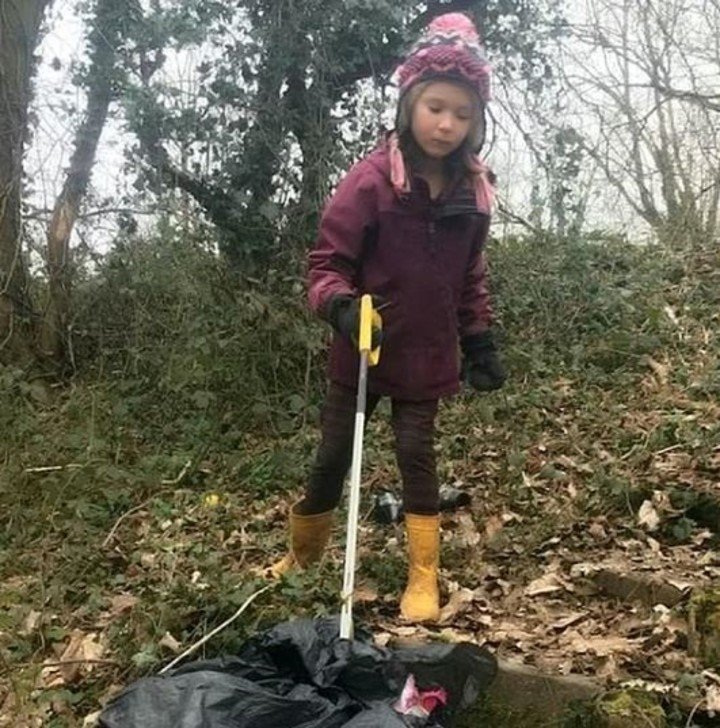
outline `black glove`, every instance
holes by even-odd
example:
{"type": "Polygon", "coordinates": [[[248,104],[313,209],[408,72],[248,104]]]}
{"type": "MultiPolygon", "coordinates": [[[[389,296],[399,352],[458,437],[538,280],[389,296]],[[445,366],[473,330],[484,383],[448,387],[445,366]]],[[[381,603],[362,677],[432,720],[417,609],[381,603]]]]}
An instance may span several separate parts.
{"type": "Polygon", "coordinates": [[[488,330],[480,334],[474,334],[463,337],[461,341],[461,347],[464,359],[463,366],[464,377],[473,388],[479,391],[492,391],[502,387],[506,379],[506,371],[498,355],[491,331],[488,330]]]}
{"type": "MultiPolygon", "coordinates": [[[[353,345],[357,346],[360,326],[360,299],[349,295],[336,295],[330,299],[326,309],[327,319],[336,331],[350,341],[353,345]]],[[[383,331],[373,325],[371,346],[374,350],[383,342],[383,331]]],[[[382,304],[378,296],[373,296],[373,305],[376,309],[382,304]]]]}

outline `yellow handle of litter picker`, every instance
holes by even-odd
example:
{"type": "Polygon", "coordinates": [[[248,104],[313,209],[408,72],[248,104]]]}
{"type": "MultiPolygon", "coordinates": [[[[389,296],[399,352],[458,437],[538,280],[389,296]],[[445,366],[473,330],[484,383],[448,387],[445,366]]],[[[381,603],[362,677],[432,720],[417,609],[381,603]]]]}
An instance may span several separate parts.
{"type": "Polygon", "coordinates": [[[380,356],[380,346],[372,350],[372,336],[373,328],[378,329],[382,329],[382,320],[378,311],[374,309],[372,295],[366,294],[361,297],[360,306],[360,326],[358,347],[361,353],[366,352],[368,355],[368,365],[373,366],[378,364],[380,356]]]}

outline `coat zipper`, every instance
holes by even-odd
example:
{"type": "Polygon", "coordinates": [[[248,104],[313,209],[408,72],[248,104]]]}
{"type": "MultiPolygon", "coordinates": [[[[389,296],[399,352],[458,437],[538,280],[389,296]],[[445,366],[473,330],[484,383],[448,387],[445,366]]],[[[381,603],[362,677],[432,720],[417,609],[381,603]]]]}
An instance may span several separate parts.
{"type": "MultiPolygon", "coordinates": [[[[437,267],[438,275],[442,280],[442,265],[439,260],[437,254],[438,250],[437,231],[437,223],[431,212],[427,225],[429,249],[437,267]]],[[[445,305],[445,312],[448,318],[450,328],[457,324],[452,301],[452,294],[449,287],[446,283],[442,288],[442,295],[445,305]]]]}

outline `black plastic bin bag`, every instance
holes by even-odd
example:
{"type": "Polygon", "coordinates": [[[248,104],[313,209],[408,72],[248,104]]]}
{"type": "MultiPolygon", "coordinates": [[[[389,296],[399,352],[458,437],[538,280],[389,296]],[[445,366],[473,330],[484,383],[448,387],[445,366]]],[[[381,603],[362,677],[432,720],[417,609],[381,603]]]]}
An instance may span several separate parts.
{"type": "Polygon", "coordinates": [[[351,642],[339,639],[339,621],[335,619],[301,619],[281,624],[248,640],[237,656],[195,661],[162,676],[143,678],[127,688],[107,705],[98,720],[101,728],[340,728],[401,728],[426,726],[430,728],[450,727],[457,713],[472,705],[493,680],[497,671],[496,659],[486,650],[470,643],[453,644],[433,643],[424,646],[392,650],[376,646],[363,634],[351,642]],[[403,715],[394,708],[410,674],[420,689],[444,688],[448,702],[425,717],[403,715]]]}

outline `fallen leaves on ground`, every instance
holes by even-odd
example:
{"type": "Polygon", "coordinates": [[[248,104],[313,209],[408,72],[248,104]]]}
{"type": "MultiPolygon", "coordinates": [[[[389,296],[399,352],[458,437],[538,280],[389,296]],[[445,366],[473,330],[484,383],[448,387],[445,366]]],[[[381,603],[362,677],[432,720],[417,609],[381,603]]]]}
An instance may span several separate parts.
{"type": "Polygon", "coordinates": [[[47,666],[41,671],[40,684],[44,689],[61,687],[75,683],[82,675],[86,675],[95,669],[97,661],[101,660],[105,651],[104,646],[99,642],[97,632],[85,633],[76,628],[70,635],[68,642],[62,649],[56,660],[49,659],[44,661],[47,666]]]}

